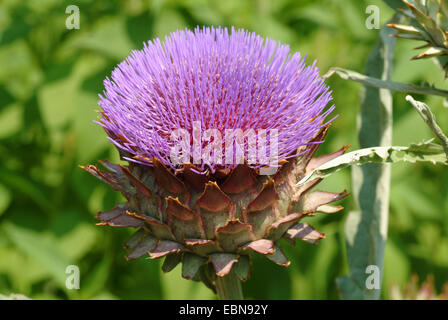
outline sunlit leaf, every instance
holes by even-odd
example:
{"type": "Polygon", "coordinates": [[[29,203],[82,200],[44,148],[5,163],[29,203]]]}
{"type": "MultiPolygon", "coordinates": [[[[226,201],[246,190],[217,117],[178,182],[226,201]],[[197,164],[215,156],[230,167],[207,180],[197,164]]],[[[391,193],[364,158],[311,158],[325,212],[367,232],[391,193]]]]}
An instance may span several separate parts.
{"type": "Polygon", "coordinates": [[[16,133],[21,129],[23,124],[22,117],[23,112],[22,111],[22,107],[19,105],[13,104],[6,108],[0,111],[0,138],[6,137],[16,133]]]}
{"type": "Polygon", "coordinates": [[[76,109],[75,103],[76,89],[76,78],[72,77],[64,78],[64,80],[44,85],[39,91],[38,97],[40,110],[45,121],[46,126],[53,128],[61,127],[71,120],[74,112],[76,109]]]}
{"type": "Polygon", "coordinates": [[[57,244],[61,251],[63,251],[70,260],[75,261],[79,259],[85,255],[93,246],[95,242],[97,234],[96,230],[94,225],[83,223],[78,225],[70,232],[66,234],[59,240],[57,244]]]}
{"type": "Polygon", "coordinates": [[[124,19],[107,17],[100,19],[91,32],[81,34],[70,42],[69,47],[93,50],[109,57],[120,60],[124,59],[130,52],[133,48],[133,44],[128,37],[126,32],[124,19]]]}
{"type": "Polygon", "coordinates": [[[17,226],[10,223],[3,224],[3,230],[18,249],[35,259],[44,268],[49,272],[54,280],[58,283],[61,288],[65,288],[65,284],[67,275],[65,273],[67,266],[72,264],[70,260],[58,247],[56,243],[34,231],[17,226]]]}
{"type": "Polygon", "coordinates": [[[154,25],[154,31],[157,36],[163,39],[166,36],[178,29],[184,29],[187,25],[182,15],[177,11],[172,10],[168,9],[162,9],[157,15],[154,25]]]}

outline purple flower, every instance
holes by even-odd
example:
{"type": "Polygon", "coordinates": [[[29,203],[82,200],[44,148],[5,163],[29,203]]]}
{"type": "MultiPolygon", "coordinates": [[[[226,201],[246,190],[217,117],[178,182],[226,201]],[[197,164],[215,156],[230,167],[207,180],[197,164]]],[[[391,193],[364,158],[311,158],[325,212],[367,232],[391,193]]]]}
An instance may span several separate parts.
{"type": "MultiPolygon", "coordinates": [[[[324,125],[324,119],[335,107],[323,110],[332,99],[330,90],[324,83],[315,64],[307,66],[300,53],[290,54],[290,47],[241,29],[229,31],[225,28],[197,28],[193,31],[187,30],[172,33],[162,42],[158,38],[145,44],[143,50],[136,50],[112,72],[111,79],[104,80],[105,90],[100,96],[101,118],[98,123],[105,128],[110,140],[123,151],[125,160],[151,165],[153,158],[157,158],[164,164],[177,169],[170,161],[170,154],[175,143],[170,135],[177,129],[185,129],[192,137],[195,123],[200,125],[201,135],[208,129],[217,129],[224,137],[226,129],[257,130],[278,130],[278,159],[286,159],[297,155],[297,151],[310,142],[324,125]]],[[[213,170],[218,167],[229,168],[233,165],[220,165],[202,162],[202,169],[206,164],[213,170]]],[[[253,167],[269,164],[255,161],[253,167]]],[[[244,144],[245,151],[248,147],[247,139],[244,144]]],[[[201,141],[202,149],[208,143],[201,141]]],[[[194,147],[191,139],[190,148],[194,147]]]]}
{"type": "Polygon", "coordinates": [[[201,281],[223,298],[240,298],[239,280],[246,280],[251,275],[251,254],[260,254],[281,266],[288,266],[290,262],[283,252],[279,240],[284,238],[293,243],[298,239],[315,244],[326,236],[301,220],[317,212],[336,213],[343,207],[330,204],[347,196],[346,190],[340,193],[311,190],[323,179],[314,179],[302,185],[296,185],[305,173],[343,154],[348,146],[326,155],[313,158],[330,125],[323,122],[334,106],[324,110],[332,98],[329,90],[315,65],[307,66],[299,53],[290,55],[289,47],[242,30],[215,28],[196,28],[194,32],[187,30],[173,33],[162,43],[158,38],[146,44],[142,50],[135,51],[113,71],[111,79],[106,79],[104,92],[99,103],[102,109],[99,124],[104,127],[111,141],[119,148],[122,159],[130,161],[128,165],[99,162],[108,170],[104,171],[93,165],[80,167],[124,195],[127,201],[116,205],[112,210],[98,213],[100,225],[139,228],[124,246],[130,251],[126,256],[130,261],[149,253],[151,260],[166,257],[161,269],[166,273],[182,262],[182,277],[201,281]],[[235,291],[231,295],[223,294],[230,280],[235,291]]]}

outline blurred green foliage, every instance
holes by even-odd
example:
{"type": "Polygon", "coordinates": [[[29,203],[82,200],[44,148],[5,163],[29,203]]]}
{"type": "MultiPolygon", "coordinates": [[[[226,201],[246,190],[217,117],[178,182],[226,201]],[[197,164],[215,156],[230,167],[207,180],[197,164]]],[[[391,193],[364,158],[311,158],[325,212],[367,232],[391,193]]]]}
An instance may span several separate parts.
{"type": "MultiPolygon", "coordinates": [[[[110,1],[78,0],[1,0],[0,6],[0,294],[21,293],[35,299],[211,299],[214,295],[200,284],[181,279],[178,268],[168,275],[161,274],[159,262],[143,260],[125,262],[123,244],[131,231],[95,226],[96,211],[111,208],[120,196],[78,168],[78,164],[94,163],[104,157],[118,162],[118,155],[99,126],[95,124],[98,95],[102,90],[102,81],[131,50],[142,48],[142,43],[155,37],[163,37],[175,29],[203,25],[220,25],[241,27],[289,44],[292,50],[306,53],[308,62],[316,60],[323,74],[333,65],[363,72],[367,56],[378,36],[378,31],[365,28],[365,9],[370,3],[380,6],[382,24],[392,15],[392,10],[378,0],[278,0],[174,1],[114,0],[110,1]],[[81,290],[68,290],[65,286],[65,267],[74,264],[81,269],[81,290]],[[65,8],[72,4],[79,6],[81,17],[80,30],[67,30],[65,8]]],[[[437,291],[448,278],[448,172],[443,166],[396,164],[392,171],[390,226],[385,261],[383,298],[388,298],[387,290],[394,282],[403,285],[414,272],[422,279],[434,273],[437,291]]],[[[314,225],[328,235],[317,247],[302,242],[295,247],[287,246],[286,252],[293,262],[289,269],[278,267],[266,259],[255,259],[254,274],[244,286],[245,296],[250,299],[339,299],[334,278],[347,273],[343,227],[347,213],[353,206],[350,196],[342,204],[347,208],[340,214],[312,218],[314,225]]],[[[348,143],[357,148],[356,117],[359,110],[359,85],[333,77],[329,81],[339,117],[333,124],[326,142],[320,149],[320,153],[331,152],[348,143]]],[[[431,61],[411,62],[413,44],[398,40],[392,80],[413,83],[430,82],[441,88],[448,88],[442,73],[431,61]]],[[[404,98],[405,94],[394,94],[394,145],[404,145],[430,138],[431,132],[404,98]]],[[[350,190],[350,173],[348,169],[328,178],[320,188],[331,191],[350,190]]],[[[440,98],[415,96],[432,107],[442,128],[448,128],[448,116],[440,98]]]]}

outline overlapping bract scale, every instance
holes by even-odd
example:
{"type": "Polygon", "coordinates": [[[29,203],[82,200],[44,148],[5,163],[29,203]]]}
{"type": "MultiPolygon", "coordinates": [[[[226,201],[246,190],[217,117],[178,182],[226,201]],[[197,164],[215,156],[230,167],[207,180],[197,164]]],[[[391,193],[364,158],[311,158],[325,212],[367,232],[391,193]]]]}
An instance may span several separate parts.
{"type": "MultiPolygon", "coordinates": [[[[322,164],[342,154],[347,147],[329,155],[312,158],[317,149],[315,144],[311,144],[307,153],[303,156],[284,161],[275,175],[269,176],[260,175],[246,165],[239,166],[231,170],[225,175],[209,173],[208,180],[203,183],[182,171],[175,174],[171,169],[156,161],[157,165],[150,167],[132,163],[128,166],[114,165],[108,162],[102,162],[109,171],[103,171],[93,166],[81,167],[104,182],[121,191],[128,201],[106,212],[101,212],[97,215],[101,225],[138,228],[137,233],[124,245],[128,250],[127,259],[135,259],[148,254],[151,259],[166,257],[162,268],[166,272],[171,271],[177,264],[182,263],[182,273],[185,278],[202,281],[212,288],[216,276],[224,276],[232,270],[243,280],[248,279],[250,272],[250,254],[262,254],[279,265],[288,266],[289,262],[281,249],[279,239],[286,239],[293,243],[298,239],[314,244],[326,236],[301,219],[312,216],[317,212],[332,213],[340,211],[342,207],[330,204],[347,196],[347,192],[337,193],[311,190],[322,180],[315,180],[297,187],[296,183],[318,163],[322,164]]],[[[315,139],[322,140],[327,132],[327,126],[316,135],[315,139]]]]}

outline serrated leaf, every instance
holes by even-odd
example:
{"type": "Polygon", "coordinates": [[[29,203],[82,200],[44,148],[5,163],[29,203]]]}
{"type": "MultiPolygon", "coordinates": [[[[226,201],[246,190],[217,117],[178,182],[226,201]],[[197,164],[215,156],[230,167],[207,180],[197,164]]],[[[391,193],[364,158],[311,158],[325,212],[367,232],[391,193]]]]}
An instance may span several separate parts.
{"type": "MultiPolygon", "coordinates": [[[[348,265],[350,270],[348,275],[337,279],[337,283],[342,299],[379,299],[381,290],[368,290],[365,285],[365,270],[370,265],[377,265],[381,274],[383,266],[385,244],[387,237],[390,179],[390,167],[372,164],[361,167],[354,167],[352,171],[353,193],[356,204],[355,210],[350,212],[346,220],[345,229],[348,265]]],[[[367,162],[382,161],[400,158],[389,155],[387,146],[392,143],[392,91],[393,87],[402,89],[402,85],[390,81],[394,51],[395,39],[389,36],[394,32],[391,28],[383,27],[380,32],[380,37],[374,49],[370,55],[366,67],[366,76],[342,70],[340,76],[366,84],[362,92],[362,103],[358,121],[358,136],[361,147],[368,147],[381,146],[372,152],[372,148],[363,149],[360,153],[349,153],[345,159],[351,159],[345,164],[355,162],[362,159],[367,162]]],[[[400,18],[395,14],[390,23],[399,23],[400,18]]],[[[338,161],[340,157],[330,161],[327,165],[338,161]]]]}
{"type": "Polygon", "coordinates": [[[394,146],[376,147],[360,149],[343,155],[333,160],[328,162],[312,171],[296,184],[300,185],[310,180],[317,178],[323,178],[329,176],[338,171],[349,166],[357,165],[361,165],[369,163],[375,163],[382,164],[386,163],[407,162],[413,163],[418,162],[429,162],[435,164],[443,164],[448,165],[447,157],[441,145],[435,144],[431,140],[417,144],[412,144],[408,147],[402,146],[394,146]]]}

